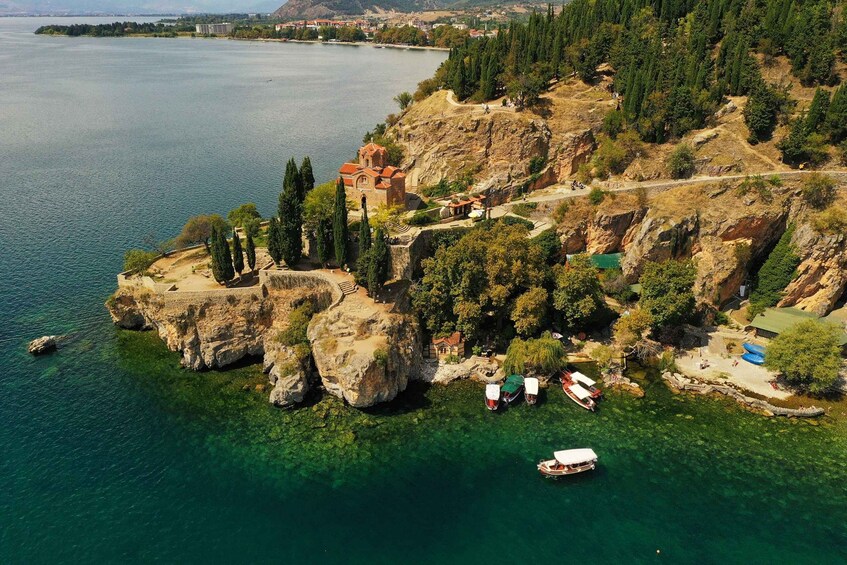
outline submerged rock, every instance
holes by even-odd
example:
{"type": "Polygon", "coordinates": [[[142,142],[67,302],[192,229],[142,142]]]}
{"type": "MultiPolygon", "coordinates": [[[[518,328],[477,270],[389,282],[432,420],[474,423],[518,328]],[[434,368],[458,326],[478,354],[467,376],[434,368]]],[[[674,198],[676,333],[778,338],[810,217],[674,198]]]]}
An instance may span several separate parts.
{"type": "Polygon", "coordinates": [[[57,336],[50,335],[38,338],[30,342],[28,346],[28,352],[33,355],[40,355],[55,350],[57,345],[57,336]]]}
{"type": "Polygon", "coordinates": [[[287,407],[297,403],[302,402],[309,390],[308,360],[309,356],[308,348],[297,346],[293,347],[283,346],[277,342],[269,341],[266,345],[263,365],[265,370],[268,374],[269,382],[273,387],[268,400],[276,406],[287,407]]]}

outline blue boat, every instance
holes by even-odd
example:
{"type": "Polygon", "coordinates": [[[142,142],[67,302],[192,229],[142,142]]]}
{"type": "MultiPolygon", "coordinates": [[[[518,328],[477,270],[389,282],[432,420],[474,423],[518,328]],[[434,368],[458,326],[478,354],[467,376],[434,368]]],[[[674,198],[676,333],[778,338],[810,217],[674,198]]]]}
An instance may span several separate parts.
{"type": "Polygon", "coordinates": [[[764,358],[763,356],[747,352],[749,353],[744,353],[741,357],[746,361],[755,365],[764,365],[764,358]]]}
{"type": "Polygon", "coordinates": [[[753,344],[748,343],[744,343],[743,348],[748,352],[752,354],[757,356],[764,357],[765,353],[765,348],[761,346],[753,344]]]}

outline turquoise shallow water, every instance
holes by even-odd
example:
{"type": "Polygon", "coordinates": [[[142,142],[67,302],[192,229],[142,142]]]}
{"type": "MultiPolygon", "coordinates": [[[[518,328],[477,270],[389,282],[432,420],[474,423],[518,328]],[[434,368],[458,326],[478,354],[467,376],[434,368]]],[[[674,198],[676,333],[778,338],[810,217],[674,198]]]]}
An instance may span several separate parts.
{"type": "Polygon", "coordinates": [[[266,214],[274,208],[282,166],[289,155],[311,154],[321,179],[354,149],[364,130],[392,109],[391,96],[433,72],[443,54],[321,46],[155,40],[95,40],[33,37],[34,20],[0,20],[0,321],[0,562],[341,562],[360,563],[545,562],[836,563],[847,560],[847,428],[831,419],[819,425],[757,417],[724,402],[676,397],[648,378],[646,399],[611,394],[596,416],[580,410],[552,388],[535,409],[520,404],[499,415],[484,410],[482,388],[469,382],[436,389],[415,386],[391,405],[363,413],[346,408],[334,399],[316,399],[295,411],[275,411],[253,387],[264,379],[253,366],[199,374],[185,372],[154,336],[114,330],[101,304],[112,289],[122,250],[152,231],[162,237],[173,233],[187,216],[198,211],[223,212],[245,200],[255,200],[266,214]],[[543,480],[533,465],[559,447],[592,446],[601,456],[597,472],[564,481],[543,480]],[[71,334],[67,346],[55,355],[33,359],[23,351],[27,339],[50,332],[71,334]]]}

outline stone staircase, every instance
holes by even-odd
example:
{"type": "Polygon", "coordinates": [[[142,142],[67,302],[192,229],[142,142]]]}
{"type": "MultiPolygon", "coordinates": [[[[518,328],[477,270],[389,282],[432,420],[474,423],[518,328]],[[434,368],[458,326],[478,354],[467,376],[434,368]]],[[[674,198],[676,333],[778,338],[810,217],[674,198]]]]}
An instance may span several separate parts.
{"type": "Polygon", "coordinates": [[[390,233],[397,234],[402,234],[406,233],[411,229],[409,225],[401,222],[402,223],[391,223],[387,225],[390,233]]]}
{"type": "Polygon", "coordinates": [[[345,296],[356,292],[356,284],[352,281],[344,281],[339,283],[339,287],[345,296]]]}

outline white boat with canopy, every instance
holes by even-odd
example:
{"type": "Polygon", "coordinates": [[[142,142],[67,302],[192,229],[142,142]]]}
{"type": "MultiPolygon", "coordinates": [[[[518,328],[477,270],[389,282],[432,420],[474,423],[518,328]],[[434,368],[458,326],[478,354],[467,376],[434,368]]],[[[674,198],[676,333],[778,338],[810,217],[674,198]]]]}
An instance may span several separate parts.
{"type": "Polygon", "coordinates": [[[554,452],[554,459],[540,461],[537,467],[543,475],[554,477],[575,474],[589,470],[595,469],[598,458],[597,454],[590,448],[581,448],[577,449],[563,450],[554,452]]]}
{"type": "Polygon", "coordinates": [[[500,390],[500,386],[492,383],[486,385],[485,393],[486,399],[486,405],[488,409],[493,411],[499,409],[501,391],[500,390]]]}
{"type": "Polygon", "coordinates": [[[592,398],[596,399],[602,396],[602,391],[596,387],[596,381],[595,381],[579,371],[573,371],[570,375],[571,379],[576,383],[584,386],[590,393],[592,398]]]}
{"type": "Polygon", "coordinates": [[[526,401],[529,404],[535,404],[537,400],[539,387],[539,382],[537,378],[533,377],[526,377],[524,383],[525,388],[524,392],[526,401]]]}
{"type": "Polygon", "coordinates": [[[563,382],[563,389],[569,398],[582,407],[588,410],[594,411],[596,404],[592,397],[592,393],[579,384],[569,380],[563,382]]]}

